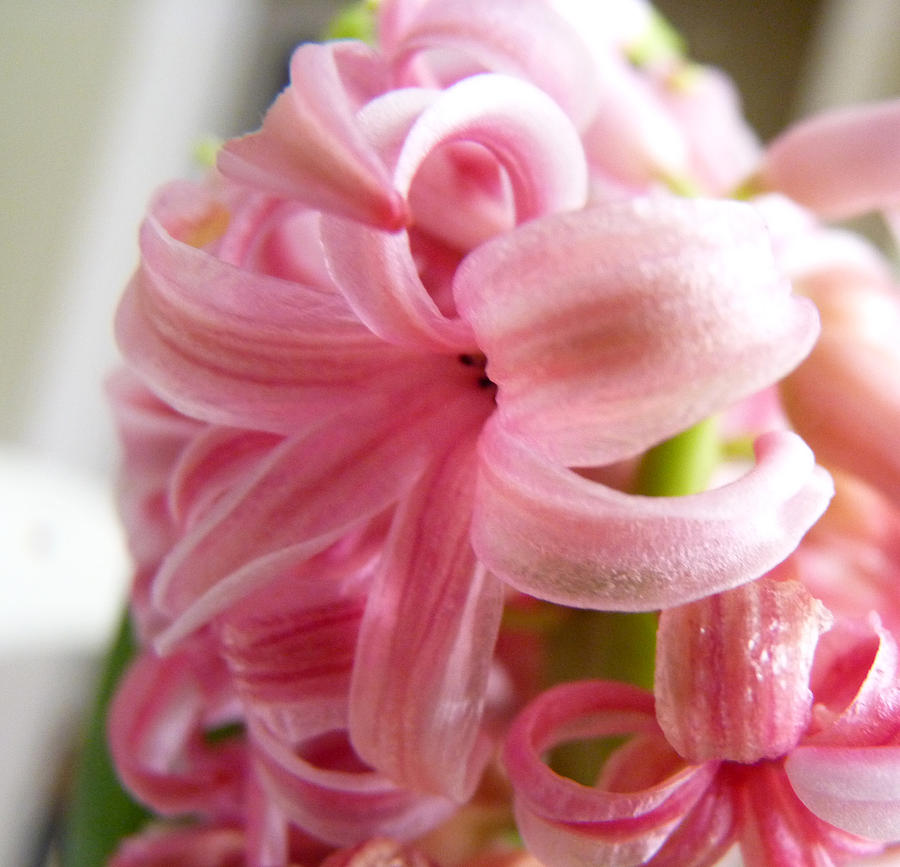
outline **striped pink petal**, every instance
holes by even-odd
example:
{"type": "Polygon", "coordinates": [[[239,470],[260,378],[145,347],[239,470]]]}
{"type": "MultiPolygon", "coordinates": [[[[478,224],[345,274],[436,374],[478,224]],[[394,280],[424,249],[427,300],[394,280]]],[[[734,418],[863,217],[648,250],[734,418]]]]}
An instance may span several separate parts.
{"type": "Polygon", "coordinates": [[[374,388],[400,391],[427,376],[441,360],[415,358],[385,345],[357,322],[341,298],[329,289],[321,289],[242,270],[176,239],[151,215],[141,231],[143,262],[120,304],[116,331],[124,354],[157,393],[185,413],[214,422],[290,434],[311,418],[318,418],[374,388]]]}
{"type": "Polygon", "coordinates": [[[379,401],[343,415],[338,425],[325,424],[278,444],[235,489],[229,492],[180,540],[163,565],[154,583],[154,604],[177,620],[159,640],[161,648],[194,629],[253,589],[325,549],[344,534],[382,512],[412,486],[425,467],[432,449],[440,446],[441,438],[452,434],[453,411],[460,408],[443,400],[439,391],[420,402],[388,414],[379,401]]]}
{"type": "Polygon", "coordinates": [[[782,765],[775,762],[764,762],[734,772],[733,798],[741,819],[741,856],[746,867],[821,867],[834,864],[861,863],[851,858],[879,852],[883,847],[878,843],[861,838],[829,823],[808,810],[792,788],[782,765]]]}
{"type": "Polygon", "coordinates": [[[468,538],[476,468],[474,436],[468,435],[431,467],[397,511],[377,579],[368,597],[355,663],[350,706],[351,736],[357,751],[371,764],[404,785],[464,801],[472,795],[491,747],[480,726],[488,677],[503,604],[502,585],[478,564],[468,538]]]}
{"type": "Polygon", "coordinates": [[[514,789],[517,823],[528,848],[543,863],[560,867],[594,864],[624,867],[645,863],[660,847],[712,782],[719,764],[714,762],[684,767],[670,774],[668,761],[660,769],[664,776],[653,784],[635,791],[613,791],[585,786],[555,773],[544,763],[543,753],[566,740],[638,733],[657,733],[652,694],[625,684],[595,681],[558,685],[532,701],[515,720],[508,734],[503,758],[514,789]]]}
{"type": "Polygon", "coordinates": [[[876,638],[874,656],[864,642],[847,640],[842,648],[833,648],[828,660],[831,671],[824,684],[833,695],[841,693],[833,680],[855,676],[861,652],[871,659],[868,672],[849,704],[837,713],[819,710],[820,730],[811,735],[786,758],[785,770],[794,790],[806,807],[821,819],[842,830],[873,840],[892,841],[900,838],[900,696],[897,680],[898,648],[894,638],[873,614],[869,620],[871,635],[876,638]]]}
{"type": "Polygon", "coordinates": [[[481,439],[481,467],[473,521],[473,547],[486,567],[521,591],[560,604],[605,610],[652,610],[680,604],[753,580],[785,558],[826,507],[834,491],[829,475],[814,465],[813,455],[797,436],[782,431],[767,434],[757,440],[757,467],[730,485],[695,495],[669,498],[631,496],[606,487],[543,459],[493,418],[486,427],[481,439]]]}
{"type": "Polygon", "coordinates": [[[655,686],[658,719],[668,741],[688,762],[722,759],[745,763],[784,756],[797,744],[809,726],[813,697],[809,686],[811,665],[820,634],[830,626],[831,618],[826,609],[798,581],[779,581],[763,578],[738,588],[662,612],[657,639],[657,660],[655,686]]]}
{"type": "Polygon", "coordinates": [[[244,603],[231,609],[220,619],[217,630],[221,644],[221,655],[227,663],[235,691],[243,703],[246,715],[265,724],[273,736],[289,742],[299,740],[333,706],[345,707],[366,591],[371,579],[373,552],[364,543],[361,551],[350,551],[340,558],[327,551],[304,566],[247,597],[244,603]]]}
{"type": "Polygon", "coordinates": [[[397,786],[390,779],[366,766],[354,752],[347,739],[345,709],[335,707],[330,716],[323,715],[316,728],[311,728],[304,739],[294,744],[285,743],[261,723],[252,723],[250,731],[256,761],[255,767],[264,789],[287,818],[317,838],[338,846],[354,845],[375,836],[388,836],[401,840],[409,840],[422,835],[448,816],[457,807],[454,803],[438,796],[423,794],[397,786]]]}
{"type": "Polygon", "coordinates": [[[124,783],[137,799],[162,815],[175,815],[189,812],[232,820],[239,816],[246,765],[242,742],[209,743],[204,739],[205,726],[214,727],[214,714],[229,698],[227,675],[223,666],[208,648],[196,645],[183,648],[171,656],[160,658],[149,651],[138,657],[124,677],[111,704],[108,719],[108,743],[117,772],[124,783]]]}

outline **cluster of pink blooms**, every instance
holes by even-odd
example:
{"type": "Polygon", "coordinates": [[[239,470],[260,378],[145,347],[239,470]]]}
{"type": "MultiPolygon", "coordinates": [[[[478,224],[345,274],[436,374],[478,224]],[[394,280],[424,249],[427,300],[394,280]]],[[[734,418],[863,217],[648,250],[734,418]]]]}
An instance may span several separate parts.
{"type": "Polygon", "coordinates": [[[110,384],[125,457],[120,499],[137,567],[131,609],[143,650],[121,683],[109,717],[110,746],[122,781],[160,820],[118,850],[115,866],[422,867],[711,866],[739,851],[745,865],[822,866],[889,857],[900,828],[900,299],[885,255],[833,221],[900,206],[900,103],[875,104],[803,121],[764,149],[743,122],[729,80],[683,58],[643,0],[379,0],[374,45],[352,40],[300,45],[290,61],[291,80],[255,133],[227,142],[208,178],[171,184],[158,193],[140,233],[142,261],[121,303],[116,328],[128,368],[110,384]],[[659,612],[654,690],[602,678],[547,684],[545,662],[570,610],[659,612]],[[724,457],[711,486],[685,495],[651,496],[633,481],[647,450],[716,415],[724,457]],[[554,748],[571,740],[625,737],[590,783],[554,770],[554,748]]]}

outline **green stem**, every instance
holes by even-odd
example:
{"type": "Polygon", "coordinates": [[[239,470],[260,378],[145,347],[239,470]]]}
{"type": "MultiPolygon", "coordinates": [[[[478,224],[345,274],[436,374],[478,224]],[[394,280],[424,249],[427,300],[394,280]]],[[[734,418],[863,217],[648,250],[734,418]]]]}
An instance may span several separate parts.
{"type": "Polygon", "coordinates": [[[76,767],[63,830],[61,861],[62,867],[102,867],[123,838],[137,831],[151,815],[144,808],[136,804],[122,788],[116,776],[107,747],[106,720],[109,703],[117,683],[135,652],[135,645],[127,615],[123,620],[105,661],[76,767]]]}
{"type": "MultiPolygon", "coordinates": [[[[548,638],[545,676],[549,684],[589,678],[599,678],[626,682],[649,688],[653,687],[657,612],[625,613],[569,609],[548,638]]],[[[720,449],[717,418],[704,421],[649,450],[644,456],[638,471],[635,493],[647,496],[681,496],[705,490],[720,459],[720,449]]],[[[594,740],[565,743],[553,751],[552,765],[557,772],[589,785],[593,783],[607,756],[619,744],[616,739],[594,740]]]]}
{"type": "Polygon", "coordinates": [[[682,496],[696,493],[705,489],[721,457],[719,439],[718,419],[714,417],[703,421],[648,451],[643,457],[638,473],[636,493],[652,496],[682,496]]]}

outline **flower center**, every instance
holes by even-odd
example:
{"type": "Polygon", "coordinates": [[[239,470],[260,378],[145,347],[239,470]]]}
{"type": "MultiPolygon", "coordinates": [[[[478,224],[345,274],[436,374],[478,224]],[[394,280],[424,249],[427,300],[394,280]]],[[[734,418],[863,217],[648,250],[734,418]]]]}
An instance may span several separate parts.
{"type": "Polygon", "coordinates": [[[457,358],[460,364],[471,369],[475,377],[475,381],[478,388],[482,390],[491,390],[494,394],[496,391],[496,385],[486,374],[486,367],[487,359],[483,354],[477,353],[462,353],[457,358]]]}

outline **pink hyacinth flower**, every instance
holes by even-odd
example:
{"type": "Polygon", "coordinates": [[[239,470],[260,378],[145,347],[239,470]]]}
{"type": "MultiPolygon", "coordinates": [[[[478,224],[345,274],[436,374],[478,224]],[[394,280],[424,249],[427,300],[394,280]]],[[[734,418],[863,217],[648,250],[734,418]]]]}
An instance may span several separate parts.
{"type": "MultiPolygon", "coordinates": [[[[646,197],[586,208],[587,170],[580,141],[568,116],[546,93],[520,78],[484,73],[438,91],[411,88],[386,92],[325,126],[362,173],[375,157],[414,221],[408,230],[385,232],[347,203],[348,188],[338,185],[318,226],[303,222],[304,205],[234,197],[235,218],[210,244],[191,245],[208,213],[168,195],[142,228],[142,264],[121,305],[117,328],[124,353],[158,393],[182,411],[203,420],[277,435],[271,449],[191,523],[154,578],[153,603],[172,620],[159,646],[170,646],[247,595],[390,509],[395,509],[383,560],[368,599],[357,649],[349,715],[352,744],[366,761],[405,786],[462,800],[470,794],[489,750],[479,723],[502,602],[501,581],[541,598],[592,609],[647,610],[680,603],[751,580],[785,557],[824,508],[832,489],[799,438],[774,432],[758,442],[758,467],[728,487],[682,498],[635,498],[590,481],[572,470],[626,459],[784,375],[808,352],[817,332],[817,317],[810,303],[793,296],[774,266],[765,226],[747,204],[646,197]],[[429,226],[454,226],[450,213],[468,208],[487,227],[468,254],[417,227],[418,208],[429,214],[429,226]],[[493,219],[498,195],[511,210],[513,226],[493,219]],[[440,185],[469,167],[472,183],[440,185]],[[277,237],[280,256],[258,255],[277,237]],[[296,237],[279,228],[279,219],[299,228],[296,237]]],[[[266,128],[229,149],[271,177],[284,177],[269,149],[281,147],[280,133],[266,128]]],[[[315,94],[294,98],[283,95],[292,123],[314,124],[325,103],[315,94]]],[[[333,49],[334,74],[321,86],[350,92],[342,50],[333,49]]],[[[310,157],[307,167],[328,187],[331,168],[310,157]]]]}
{"type": "Polygon", "coordinates": [[[635,687],[598,681],[561,685],[537,698],[516,720],[507,739],[505,759],[516,793],[517,819],[530,850],[542,861],[562,867],[590,863],[692,867],[716,863],[734,843],[739,843],[744,863],[753,867],[836,864],[882,850],[884,842],[900,838],[900,801],[895,772],[900,716],[896,643],[874,618],[869,626],[841,625],[832,639],[819,637],[831,622],[825,609],[797,583],[767,579],[663,613],[660,627],[656,697],[635,687]],[[555,775],[541,759],[545,750],[567,739],[634,733],[635,737],[609,758],[595,788],[555,775]]]}

